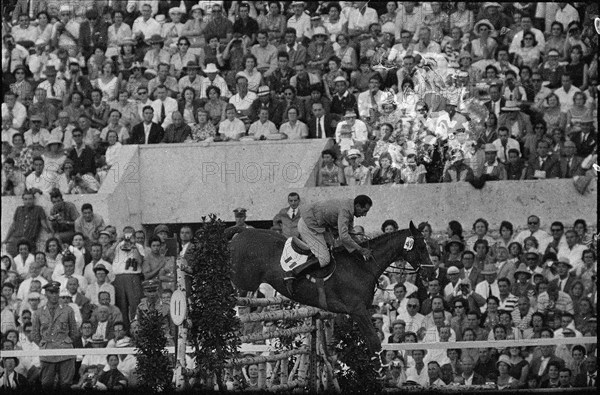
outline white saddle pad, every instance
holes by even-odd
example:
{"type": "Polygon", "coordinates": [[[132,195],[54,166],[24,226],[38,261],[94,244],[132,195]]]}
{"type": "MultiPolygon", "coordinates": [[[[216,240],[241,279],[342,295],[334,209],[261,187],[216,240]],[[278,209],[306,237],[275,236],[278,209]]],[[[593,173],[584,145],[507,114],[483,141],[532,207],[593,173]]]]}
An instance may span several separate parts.
{"type": "Polygon", "coordinates": [[[284,247],[280,261],[281,266],[284,271],[290,271],[296,267],[306,262],[308,258],[308,255],[299,254],[293,249],[292,244],[292,239],[291,237],[287,239],[284,247]]]}

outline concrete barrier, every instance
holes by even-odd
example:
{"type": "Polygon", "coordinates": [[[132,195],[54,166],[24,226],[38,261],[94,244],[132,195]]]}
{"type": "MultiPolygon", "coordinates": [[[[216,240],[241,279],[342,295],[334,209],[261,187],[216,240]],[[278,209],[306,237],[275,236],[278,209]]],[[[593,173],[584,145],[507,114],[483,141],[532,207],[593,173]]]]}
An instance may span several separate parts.
{"type": "MultiPolygon", "coordinates": [[[[373,200],[374,205],[368,216],[356,220],[356,225],[364,225],[368,232],[378,230],[385,219],[394,219],[403,227],[407,227],[410,220],[415,222],[428,221],[435,231],[444,231],[449,220],[459,220],[468,232],[475,219],[482,217],[489,221],[491,229],[498,229],[501,221],[507,220],[517,227],[526,228],[526,216],[533,214],[540,215],[543,229],[548,230],[552,221],[561,221],[569,227],[576,218],[585,218],[591,228],[597,227],[597,187],[595,181],[591,185],[591,191],[582,196],[578,193],[569,179],[526,181],[489,182],[480,191],[465,183],[382,186],[369,186],[314,188],[316,167],[321,151],[326,145],[326,140],[310,140],[288,141],[283,140],[236,143],[215,143],[205,147],[201,144],[181,144],[138,146],[124,146],[114,174],[102,186],[98,194],[65,196],[66,200],[74,202],[79,209],[84,202],[90,202],[107,223],[114,224],[120,231],[125,224],[136,226],[163,223],[200,223],[205,216],[213,212],[226,221],[233,221],[233,209],[241,206],[247,208],[247,221],[270,221],[281,208],[287,206],[287,194],[293,191],[299,193],[303,204],[331,198],[348,198],[367,193],[373,200]]],[[[22,203],[20,197],[2,197],[2,238],[6,234],[16,207],[22,203]]]]}

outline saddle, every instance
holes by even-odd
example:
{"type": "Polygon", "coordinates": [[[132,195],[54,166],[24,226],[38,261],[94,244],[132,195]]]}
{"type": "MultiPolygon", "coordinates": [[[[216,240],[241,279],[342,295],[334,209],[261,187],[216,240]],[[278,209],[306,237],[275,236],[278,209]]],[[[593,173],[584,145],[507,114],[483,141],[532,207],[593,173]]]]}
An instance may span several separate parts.
{"type": "Polygon", "coordinates": [[[294,275],[304,275],[314,283],[314,279],[327,279],[335,270],[336,264],[334,259],[331,259],[330,264],[322,268],[318,264],[318,259],[312,252],[307,244],[297,237],[293,236],[291,244],[292,248],[296,253],[307,256],[307,260],[305,264],[298,268],[300,270],[294,270],[294,275]]]}

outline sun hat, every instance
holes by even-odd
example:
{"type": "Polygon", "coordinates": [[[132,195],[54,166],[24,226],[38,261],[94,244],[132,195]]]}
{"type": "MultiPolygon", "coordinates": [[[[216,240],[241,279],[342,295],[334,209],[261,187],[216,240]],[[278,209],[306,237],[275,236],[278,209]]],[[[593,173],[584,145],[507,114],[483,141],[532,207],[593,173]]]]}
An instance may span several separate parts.
{"type": "Polygon", "coordinates": [[[191,11],[192,12],[197,10],[201,10],[201,11],[203,10],[200,4],[194,4],[196,5],[192,6],[191,11]]]}
{"type": "Polygon", "coordinates": [[[451,238],[447,243],[445,248],[447,252],[448,252],[451,245],[454,244],[458,244],[459,246],[459,251],[461,252],[463,251],[465,247],[464,243],[457,234],[451,237],[451,238]]]}
{"type": "Polygon", "coordinates": [[[364,157],[363,153],[359,150],[355,148],[351,148],[353,149],[349,149],[346,154],[346,158],[349,159],[357,158],[361,160],[365,158],[364,157]]]}
{"type": "Polygon", "coordinates": [[[486,153],[491,152],[497,152],[497,149],[495,145],[490,143],[486,144],[485,144],[484,148],[484,152],[486,153]]]}
{"type": "Polygon", "coordinates": [[[156,15],[154,19],[158,22],[160,23],[164,23],[165,19],[166,21],[166,16],[162,14],[157,14],[159,15],[156,15]]]}
{"type": "Polygon", "coordinates": [[[218,73],[219,71],[214,63],[211,63],[207,64],[203,71],[208,74],[209,73],[218,73]]]}
{"type": "Polygon", "coordinates": [[[103,271],[108,274],[109,272],[105,265],[100,263],[93,267],[93,271],[94,273],[98,271],[103,271]]]}
{"type": "Polygon", "coordinates": [[[30,292],[27,297],[27,300],[40,300],[41,298],[41,294],[38,292],[30,292]]]}
{"type": "Polygon", "coordinates": [[[518,102],[514,101],[506,101],[505,104],[505,106],[501,108],[501,111],[514,111],[516,112],[521,111],[518,102]]]}
{"type": "Polygon", "coordinates": [[[258,96],[269,96],[270,92],[270,90],[269,86],[263,85],[258,88],[258,96]]]}
{"type": "Polygon", "coordinates": [[[482,26],[486,26],[488,27],[490,31],[490,35],[493,35],[491,34],[495,33],[495,29],[492,23],[487,19],[483,19],[475,23],[473,31],[474,31],[476,35],[479,35],[479,28],[482,26]]]}
{"type": "Polygon", "coordinates": [[[169,233],[169,228],[167,225],[163,224],[158,224],[154,229],[154,230],[153,234],[156,235],[161,232],[169,233]]]}
{"type": "Polygon", "coordinates": [[[569,267],[569,269],[573,269],[573,265],[571,263],[569,258],[563,256],[559,256],[557,261],[556,264],[558,267],[558,264],[563,264],[569,267]]]}
{"type": "Polygon", "coordinates": [[[527,274],[530,279],[532,276],[532,274],[527,267],[525,263],[521,263],[517,269],[514,274],[514,278],[516,279],[517,278],[519,273],[527,274]]]}
{"type": "Polygon", "coordinates": [[[59,144],[57,145],[63,146],[63,143],[59,137],[55,135],[51,135],[51,136],[46,145],[46,147],[49,147],[54,144],[59,144]]]}
{"type": "Polygon", "coordinates": [[[459,274],[460,272],[460,270],[455,266],[450,266],[452,267],[448,268],[447,273],[449,275],[459,274]]]}
{"type": "Polygon", "coordinates": [[[490,7],[494,7],[501,8],[501,5],[497,2],[484,2],[482,6],[483,9],[490,7]]]}
{"type": "Polygon", "coordinates": [[[343,82],[347,84],[348,82],[346,78],[342,76],[339,76],[335,78],[333,82],[335,83],[339,82],[343,82]]]}
{"type": "Polygon", "coordinates": [[[344,117],[356,117],[356,114],[354,110],[347,110],[346,112],[345,110],[344,117]]]}
{"type": "Polygon", "coordinates": [[[513,365],[510,360],[509,356],[505,355],[501,355],[496,363],[496,367],[498,367],[500,363],[504,363],[508,365],[509,369],[513,365]]]}
{"type": "Polygon", "coordinates": [[[183,14],[183,10],[179,7],[173,7],[169,9],[168,13],[169,15],[174,14],[183,14]]]}
{"type": "Polygon", "coordinates": [[[162,43],[164,42],[164,38],[161,36],[157,34],[153,34],[148,40],[148,41],[150,44],[157,43],[162,43]]]}
{"type": "Polygon", "coordinates": [[[484,268],[481,272],[482,275],[486,275],[497,274],[497,269],[495,264],[486,264],[485,263],[484,268]]]}
{"type": "MultiPolygon", "coordinates": [[[[323,36],[328,37],[327,31],[326,31],[324,27],[318,26],[313,29],[313,37],[319,36],[323,36]]],[[[320,20],[320,17],[319,18],[320,20]]]]}

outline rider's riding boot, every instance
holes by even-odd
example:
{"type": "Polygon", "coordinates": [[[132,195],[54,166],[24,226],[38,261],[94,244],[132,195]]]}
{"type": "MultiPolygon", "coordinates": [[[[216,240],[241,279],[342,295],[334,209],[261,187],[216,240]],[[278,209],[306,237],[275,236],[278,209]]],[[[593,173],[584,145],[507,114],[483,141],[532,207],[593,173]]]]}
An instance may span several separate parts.
{"type": "Polygon", "coordinates": [[[284,282],[288,291],[290,295],[294,295],[293,289],[294,281],[299,273],[300,273],[309,267],[315,264],[319,264],[318,260],[315,256],[311,256],[305,263],[296,267],[291,271],[286,271],[284,278],[284,282]]]}

